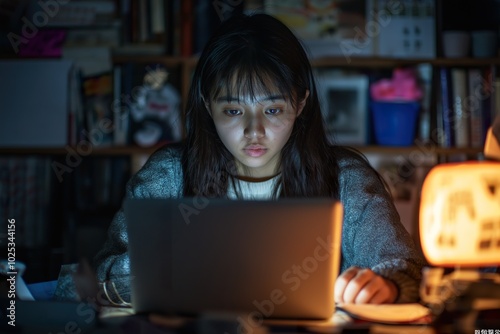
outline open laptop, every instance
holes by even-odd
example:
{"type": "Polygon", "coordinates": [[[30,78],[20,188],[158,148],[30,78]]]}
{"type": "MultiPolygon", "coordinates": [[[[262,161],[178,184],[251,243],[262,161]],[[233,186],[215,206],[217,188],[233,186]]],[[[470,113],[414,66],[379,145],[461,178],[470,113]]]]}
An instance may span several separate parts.
{"type": "Polygon", "coordinates": [[[128,227],[132,304],[136,313],[150,313],[192,315],[213,312],[251,313],[258,317],[277,319],[326,319],[331,317],[334,311],[334,284],[340,266],[341,234],[343,214],[342,204],[326,199],[290,199],[275,201],[241,201],[218,199],[184,198],[180,199],[130,199],[125,201],[125,213],[128,227]]]}

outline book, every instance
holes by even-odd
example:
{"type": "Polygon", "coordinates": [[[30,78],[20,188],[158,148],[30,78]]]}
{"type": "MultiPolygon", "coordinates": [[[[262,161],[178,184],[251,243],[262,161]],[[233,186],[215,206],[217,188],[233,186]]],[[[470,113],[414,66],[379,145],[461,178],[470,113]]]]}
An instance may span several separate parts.
{"type": "Polygon", "coordinates": [[[165,39],[166,55],[174,55],[175,53],[174,46],[175,48],[175,32],[176,26],[175,9],[174,7],[176,2],[180,0],[170,0],[164,5],[165,13],[165,39]]]}
{"type": "Polygon", "coordinates": [[[153,35],[158,37],[162,35],[166,32],[165,13],[165,4],[163,0],[151,0],[150,7],[150,15],[151,19],[150,23],[151,27],[151,31],[153,35]]]}
{"type": "Polygon", "coordinates": [[[427,63],[423,63],[416,66],[416,70],[418,74],[418,76],[423,93],[421,103],[421,109],[420,113],[418,133],[418,137],[423,143],[432,141],[431,134],[432,125],[431,122],[431,109],[432,101],[431,97],[432,91],[433,73],[433,69],[431,64],[427,63]]]}
{"type": "Polygon", "coordinates": [[[99,75],[84,77],[82,82],[83,94],[83,103],[86,122],[86,127],[84,135],[92,146],[110,146],[113,142],[113,122],[114,116],[112,111],[113,95],[113,78],[111,72],[106,72],[99,75]]]}
{"type": "Polygon", "coordinates": [[[200,54],[211,36],[221,21],[217,14],[217,13],[211,0],[194,0],[193,43],[193,54],[200,54]]]}
{"type": "Polygon", "coordinates": [[[149,26],[150,18],[150,12],[148,7],[149,5],[149,1],[147,0],[139,0],[138,17],[138,42],[139,42],[143,43],[148,41],[149,40],[150,32],[150,24],[149,26]]]}
{"type": "Polygon", "coordinates": [[[453,104],[453,115],[452,130],[454,131],[455,143],[455,147],[469,147],[470,142],[469,137],[469,133],[470,113],[467,107],[467,81],[466,70],[462,68],[452,68],[451,71],[453,104]]]}
{"type": "Polygon", "coordinates": [[[130,5],[130,24],[129,22],[130,28],[130,41],[133,43],[137,43],[140,41],[139,32],[139,0],[131,0],[130,5]]]}
{"type": "MultiPolygon", "coordinates": [[[[71,209],[77,212],[85,212],[91,214],[100,211],[104,212],[108,211],[113,212],[119,209],[125,193],[125,186],[130,176],[130,160],[126,157],[92,157],[94,158],[84,160],[74,172],[71,176],[71,181],[72,185],[70,191],[75,200],[75,207],[71,209]]],[[[82,217],[76,217],[77,220],[82,217]]]]}
{"type": "Polygon", "coordinates": [[[478,68],[470,68],[468,71],[468,80],[469,94],[468,103],[470,115],[470,147],[479,148],[483,147],[484,141],[483,113],[482,110],[482,79],[481,70],[478,68]]]}
{"type": "Polygon", "coordinates": [[[132,39],[132,0],[119,0],[118,12],[121,18],[121,44],[127,44],[131,43],[132,39]]]}
{"type": "Polygon", "coordinates": [[[194,21],[193,17],[194,13],[193,4],[194,0],[182,0],[180,7],[181,11],[182,20],[181,21],[181,41],[180,50],[181,56],[186,57],[190,57],[193,53],[193,27],[194,21]]]}
{"type": "MultiPolygon", "coordinates": [[[[48,244],[49,240],[49,218],[48,211],[50,195],[54,189],[53,185],[46,181],[52,175],[51,158],[31,156],[27,157],[14,157],[0,157],[0,203],[0,216],[6,223],[8,219],[15,219],[16,239],[16,245],[19,247],[26,247],[31,248],[42,247],[48,244]]],[[[0,228],[0,235],[6,235],[7,229],[7,223],[0,228]]],[[[5,241],[0,241],[0,245],[6,245],[5,241]]]]}
{"type": "Polygon", "coordinates": [[[181,56],[181,42],[182,38],[181,25],[182,20],[181,11],[181,0],[171,0],[169,2],[170,6],[170,10],[172,14],[172,31],[171,35],[172,41],[172,49],[170,54],[173,56],[181,56]]]}
{"type": "Polygon", "coordinates": [[[450,70],[442,66],[439,70],[439,89],[440,102],[441,134],[442,142],[443,146],[449,148],[455,146],[455,133],[453,129],[453,113],[454,115],[453,105],[451,81],[451,77],[450,70]]]}
{"type": "Polygon", "coordinates": [[[122,99],[122,66],[116,66],[113,70],[113,98],[114,96],[112,107],[113,118],[114,132],[114,139],[113,144],[119,146],[124,146],[128,144],[127,137],[128,137],[129,115],[129,110],[126,105],[126,101],[122,99]]]}

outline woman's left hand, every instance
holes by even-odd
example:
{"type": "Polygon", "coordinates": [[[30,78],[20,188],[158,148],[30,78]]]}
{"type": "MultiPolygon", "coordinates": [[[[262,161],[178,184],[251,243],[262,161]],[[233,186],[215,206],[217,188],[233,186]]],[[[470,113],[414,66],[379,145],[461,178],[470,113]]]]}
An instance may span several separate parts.
{"type": "Polygon", "coordinates": [[[393,303],[396,299],[399,291],[393,282],[378,275],[371,270],[366,268],[350,267],[337,278],[335,285],[335,301],[339,303],[373,304],[393,303]]]}

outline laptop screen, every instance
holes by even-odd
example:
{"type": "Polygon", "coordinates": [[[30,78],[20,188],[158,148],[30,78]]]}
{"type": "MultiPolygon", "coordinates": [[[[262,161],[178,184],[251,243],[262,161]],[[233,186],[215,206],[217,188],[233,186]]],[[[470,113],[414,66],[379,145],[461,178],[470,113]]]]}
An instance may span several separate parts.
{"type": "Polygon", "coordinates": [[[136,313],[188,314],[192,315],[216,311],[256,313],[264,318],[328,319],[334,311],[334,283],[339,271],[343,212],[341,203],[326,199],[289,199],[274,201],[248,201],[217,199],[183,198],[179,199],[130,199],[125,201],[125,211],[128,228],[131,273],[132,303],[136,313]]]}

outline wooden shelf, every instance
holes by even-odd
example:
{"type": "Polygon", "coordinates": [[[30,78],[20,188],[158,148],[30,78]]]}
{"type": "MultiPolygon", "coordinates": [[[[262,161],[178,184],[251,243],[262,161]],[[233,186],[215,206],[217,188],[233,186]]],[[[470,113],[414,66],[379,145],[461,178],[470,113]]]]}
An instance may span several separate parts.
{"type": "MultiPolygon", "coordinates": [[[[366,146],[352,146],[363,153],[389,154],[393,155],[402,154],[410,154],[413,152],[420,152],[431,155],[447,155],[447,156],[460,154],[471,155],[476,155],[482,153],[482,148],[443,148],[432,146],[420,146],[398,147],[370,145],[366,146]]],[[[145,148],[136,146],[122,146],[100,147],[95,147],[87,154],[80,154],[83,156],[109,156],[132,155],[150,155],[163,145],[145,148]]],[[[63,155],[67,154],[71,151],[63,147],[45,148],[30,147],[16,148],[0,148],[0,155],[63,155]]],[[[77,149],[71,148],[75,151],[77,149]]]]}
{"type": "Polygon", "coordinates": [[[364,153],[386,154],[393,155],[397,155],[399,154],[406,155],[410,154],[414,152],[420,152],[427,155],[432,155],[449,156],[462,154],[469,155],[475,155],[479,154],[483,152],[483,148],[445,148],[434,146],[425,145],[419,146],[398,147],[392,146],[384,146],[371,145],[367,146],[354,146],[352,147],[364,153]]]}
{"type": "Polygon", "coordinates": [[[369,68],[390,68],[404,66],[416,65],[422,63],[427,63],[436,66],[444,66],[448,67],[463,66],[472,66],[476,67],[494,65],[500,64],[500,57],[479,59],[475,58],[445,58],[423,59],[412,59],[390,58],[368,57],[358,57],[349,59],[344,57],[326,57],[312,60],[311,63],[313,67],[346,67],[369,68]]]}
{"type": "MultiPolygon", "coordinates": [[[[89,156],[112,156],[143,155],[150,155],[163,145],[159,145],[151,147],[125,146],[95,147],[91,151],[80,154],[82,157],[89,156]]],[[[65,155],[72,152],[79,152],[74,148],[68,149],[64,147],[33,147],[11,148],[13,147],[4,148],[0,147],[0,155],[65,155]]]]}
{"type": "Polygon", "coordinates": [[[160,55],[155,55],[127,54],[128,55],[122,54],[114,54],[112,57],[112,62],[116,64],[131,62],[136,63],[160,63],[166,65],[164,66],[173,67],[181,65],[187,60],[182,57],[176,57],[160,55]]]}
{"type": "Polygon", "coordinates": [[[500,57],[493,58],[438,58],[431,60],[431,64],[435,66],[439,66],[454,67],[458,66],[477,67],[495,65],[500,65],[500,57]]]}
{"type": "MultiPolygon", "coordinates": [[[[417,59],[389,58],[381,57],[353,57],[349,58],[343,57],[325,57],[311,60],[312,67],[343,67],[374,68],[391,68],[401,66],[405,66],[416,65],[422,63],[428,63],[435,66],[445,66],[449,67],[460,66],[479,66],[500,65],[500,57],[492,58],[449,58],[417,59]]],[[[190,68],[194,68],[199,58],[195,56],[186,58],[182,57],[176,57],[159,55],[155,56],[139,55],[115,55],[112,60],[117,63],[132,62],[155,62],[176,65],[183,64],[190,68]]]]}
{"type": "Polygon", "coordinates": [[[366,57],[353,57],[349,58],[343,57],[325,57],[311,60],[311,65],[314,67],[333,67],[352,68],[350,67],[359,68],[391,68],[404,65],[408,65],[420,63],[422,62],[422,60],[400,59],[388,58],[366,57]]]}
{"type": "MultiPolygon", "coordinates": [[[[340,67],[379,68],[389,68],[393,67],[414,65],[422,63],[427,63],[436,66],[444,66],[448,67],[463,66],[479,66],[500,65],[500,56],[491,58],[440,58],[424,59],[373,57],[348,57],[337,56],[333,57],[324,57],[310,60],[313,67],[340,67]]],[[[161,63],[170,66],[175,66],[184,65],[190,68],[194,68],[198,61],[198,56],[187,57],[163,55],[133,54],[121,54],[117,53],[112,56],[113,63],[124,63],[128,62],[145,63],[161,63]]],[[[49,59],[42,57],[26,58],[8,54],[0,54],[0,59],[7,60],[42,59],[49,59]]]]}

